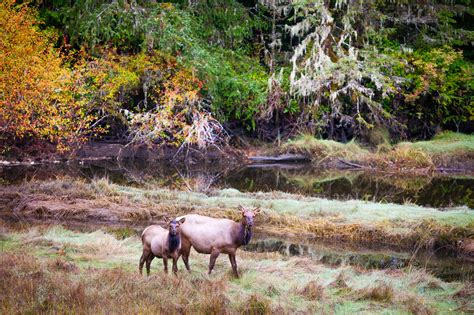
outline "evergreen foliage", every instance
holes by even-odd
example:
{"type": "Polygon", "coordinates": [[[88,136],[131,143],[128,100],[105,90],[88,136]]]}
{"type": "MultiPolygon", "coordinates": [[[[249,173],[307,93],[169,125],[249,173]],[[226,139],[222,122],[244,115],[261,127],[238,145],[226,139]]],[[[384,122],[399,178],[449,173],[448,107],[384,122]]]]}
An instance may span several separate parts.
{"type": "MultiPolygon", "coordinates": [[[[88,120],[93,126],[109,130],[109,136],[136,142],[211,145],[213,141],[225,141],[223,126],[229,131],[243,130],[252,135],[268,140],[305,133],[346,142],[353,138],[368,139],[374,129],[388,130],[392,139],[430,138],[440,129],[471,131],[474,117],[472,44],[474,35],[470,0],[445,1],[433,0],[418,2],[374,0],[338,0],[334,1],[280,0],[240,1],[223,0],[159,2],[140,0],[99,1],[83,0],[49,0],[20,4],[10,0],[4,3],[1,9],[22,12],[28,7],[38,11],[30,13],[37,36],[52,40],[42,40],[36,53],[46,58],[40,51],[48,51],[57,64],[75,84],[65,90],[77,106],[83,106],[88,120]],[[196,138],[197,126],[204,126],[206,137],[196,138]]],[[[51,83],[65,77],[51,70],[51,83]]],[[[4,37],[5,45],[15,45],[13,39],[4,37]]],[[[82,134],[93,136],[97,133],[90,130],[82,134]]],[[[3,22],[2,34],[9,29],[3,22]]],[[[28,136],[39,137],[32,130],[28,136]]],[[[30,102],[26,107],[38,106],[30,102]]],[[[50,98],[44,102],[55,103],[50,98]]],[[[35,117],[44,115],[37,111],[35,117]]]]}

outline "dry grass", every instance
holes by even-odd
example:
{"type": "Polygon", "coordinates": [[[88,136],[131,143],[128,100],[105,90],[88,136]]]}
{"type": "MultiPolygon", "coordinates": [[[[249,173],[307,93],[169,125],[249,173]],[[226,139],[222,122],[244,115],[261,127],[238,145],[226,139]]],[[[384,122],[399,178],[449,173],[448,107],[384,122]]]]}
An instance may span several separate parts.
{"type": "Polygon", "coordinates": [[[419,173],[422,172],[430,172],[435,170],[435,165],[430,155],[422,150],[409,145],[397,145],[391,150],[384,153],[374,154],[370,154],[363,158],[363,162],[374,168],[392,172],[411,172],[415,171],[419,173]]]}
{"type": "Polygon", "coordinates": [[[304,155],[317,164],[337,165],[339,159],[354,162],[360,165],[383,171],[401,173],[410,173],[414,172],[421,173],[433,172],[438,167],[458,168],[463,166],[471,169],[474,163],[470,162],[466,166],[466,161],[474,161],[474,136],[450,132],[445,132],[428,141],[410,142],[403,142],[392,146],[385,140],[380,144],[373,152],[362,147],[353,141],[345,144],[329,140],[317,139],[310,135],[303,135],[296,139],[291,140],[269,153],[295,153],[304,155]]]}
{"type": "Polygon", "coordinates": [[[459,301],[460,306],[457,309],[458,311],[468,313],[474,313],[474,283],[472,282],[468,282],[460,289],[456,291],[453,295],[454,298],[459,301]]]}
{"type": "Polygon", "coordinates": [[[282,147],[277,149],[281,153],[286,153],[303,154],[309,157],[313,161],[320,163],[335,158],[341,158],[351,160],[357,160],[370,153],[369,151],[361,147],[353,141],[345,144],[330,140],[317,139],[310,135],[303,135],[298,138],[287,142],[282,147]]]}
{"type": "Polygon", "coordinates": [[[341,289],[345,289],[349,288],[348,284],[347,283],[348,277],[345,272],[340,272],[334,280],[329,285],[329,287],[334,288],[341,289]]]}
{"type": "Polygon", "coordinates": [[[391,286],[384,282],[379,282],[365,288],[355,291],[356,299],[371,300],[382,302],[392,302],[394,295],[394,290],[391,286]]]}
{"type": "MultiPolygon", "coordinates": [[[[407,205],[399,205],[350,200],[341,201],[307,197],[282,193],[243,193],[230,189],[215,191],[207,195],[198,193],[175,191],[150,187],[146,188],[136,188],[112,184],[104,180],[88,183],[66,178],[55,181],[33,181],[23,185],[0,188],[0,197],[7,201],[6,209],[13,213],[39,218],[93,220],[122,221],[166,221],[173,217],[189,213],[197,213],[214,217],[221,217],[239,220],[239,213],[235,210],[239,204],[250,207],[260,206],[265,210],[257,220],[257,226],[270,232],[282,234],[298,232],[311,234],[315,238],[376,245],[382,245],[401,248],[414,247],[456,248],[457,241],[467,238],[471,235],[474,228],[474,219],[468,210],[464,208],[442,211],[436,209],[407,205]],[[15,195],[14,191],[23,191],[15,195]]],[[[133,231],[125,229],[111,231],[117,238],[123,238],[133,235],[133,231]]]]}
{"type": "Polygon", "coordinates": [[[2,293],[2,313],[7,314],[14,310],[20,313],[78,313],[82,314],[103,313],[106,309],[107,313],[191,313],[196,311],[208,314],[220,314],[224,312],[226,306],[225,289],[221,280],[194,279],[190,281],[185,281],[181,278],[171,277],[158,273],[146,278],[117,268],[111,269],[89,269],[77,274],[54,264],[45,264],[30,255],[19,255],[1,254],[0,259],[0,275],[2,279],[1,289],[2,293]]]}
{"type": "Polygon", "coordinates": [[[259,295],[260,294],[254,294],[250,296],[250,297],[244,304],[241,310],[242,315],[243,314],[256,315],[260,315],[271,314],[271,302],[269,299],[259,295]]]}
{"type": "Polygon", "coordinates": [[[301,295],[310,300],[321,300],[324,296],[324,287],[314,281],[310,281],[300,290],[297,292],[301,295]]]}
{"type": "Polygon", "coordinates": [[[139,238],[133,237],[121,240],[100,231],[89,233],[74,232],[56,227],[47,227],[16,232],[3,223],[0,259],[0,313],[76,313],[80,314],[101,313],[163,313],[236,314],[303,313],[352,313],[356,312],[377,313],[382,309],[389,309],[396,313],[411,312],[418,314],[431,314],[433,310],[444,313],[452,309],[466,307],[466,301],[472,300],[472,291],[465,289],[458,283],[445,283],[438,279],[443,289],[426,286],[434,278],[420,271],[401,271],[397,272],[361,270],[350,267],[336,268],[319,264],[307,258],[285,258],[277,254],[238,252],[238,260],[241,278],[236,280],[231,275],[227,257],[219,257],[213,276],[206,276],[208,256],[191,253],[191,273],[186,272],[180,262],[178,276],[163,274],[160,261],[152,264],[152,275],[148,277],[138,275],[137,266],[141,248],[139,238]],[[119,250],[110,252],[106,255],[96,255],[96,242],[109,245],[119,250]],[[44,243],[37,240],[49,240],[44,243]]]}

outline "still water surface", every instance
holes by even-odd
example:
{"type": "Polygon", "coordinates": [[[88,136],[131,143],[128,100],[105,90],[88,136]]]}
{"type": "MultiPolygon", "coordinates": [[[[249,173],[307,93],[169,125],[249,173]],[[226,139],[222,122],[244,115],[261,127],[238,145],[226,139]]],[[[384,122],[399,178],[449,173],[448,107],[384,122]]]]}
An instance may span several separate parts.
{"type": "Polygon", "coordinates": [[[317,169],[305,164],[286,164],[245,165],[229,168],[225,164],[175,165],[167,163],[152,163],[145,161],[135,160],[126,162],[108,161],[99,161],[0,167],[0,184],[15,184],[32,178],[41,179],[51,179],[61,176],[81,177],[86,179],[107,178],[113,183],[138,186],[149,184],[175,189],[182,189],[196,191],[206,191],[222,188],[234,188],[244,192],[269,191],[281,191],[311,196],[342,200],[351,199],[359,199],[379,202],[406,203],[443,208],[458,206],[466,206],[474,210],[474,176],[466,175],[409,176],[405,175],[392,175],[370,172],[347,170],[333,170],[317,169]]]}

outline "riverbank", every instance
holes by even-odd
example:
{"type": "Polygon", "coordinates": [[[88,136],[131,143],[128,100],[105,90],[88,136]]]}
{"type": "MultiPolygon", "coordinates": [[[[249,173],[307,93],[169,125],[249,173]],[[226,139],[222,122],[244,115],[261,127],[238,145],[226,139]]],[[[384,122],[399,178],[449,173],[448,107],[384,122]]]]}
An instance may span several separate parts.
{"type": "Polygon", "coordinates": [[[178,276],[166,275],[162,272],[162,262],[155,260],[152,264],[152,275],[148,277],[138,275],[138,262],[141,252],[141,243],[139,237],[135,235],[123,238],[103,230],[88,232],[71,231],[59,226],[36,226],[20,225],[12,226],[0,220],[0,275],[2,279],[0,285],[2,313],[20,312],[47,313],[52,312],[97,313],[183,313],[195,312],[218,314],[222,313],[233,314],[241,313],[262,314],[295,312],[310,313],[318,312],[344,314],[357,312],[372,313],[388,312],[396,314],[412,313],[422,314],[471,312],[474,307],[472,303],[473,293],[469,280],[465,282],[445,282],[417,268],[374,270],[349,266],[333,267],[315,262],[308,258],[296,257],[285,257],[277,253],[256,253],[239,251],[237,259],[241,278],[232,278],[227,257],[219,257],[212,276],[206,276],[208,257],[192,251],[190,259],[192,273],[186,272],[180,260],[178,276]]]}
{"type": "Polygon", "coordinates": [[[129,146],[117,143],[107,143],[95,142],[87,143],[67,153],[51,153],[47,155],[26,155],[0,156],[0,165],[8,166],[59,163],[68,161],[127,160],[138,160],[150,162],[162,161],[192,165],[199,163],[218,163],[224,160],[227,167],[249,164],[302,163],[311,163],[314,167],[324,169],[359,169],[385,173],[415,174],[448,173],[474,173],[474,135],[470,135],[451,132],[444,132],[427,141],[409,142],[403,142],[392,145],[387,142],[371,148],[362,146],[353,141],[346,144],[329,140],[316,139],[312,136],[304,136],[285,142],[278,146],[267,143],[242,144],[238,147],[228,145],[222,148],[214,147],[204,150],[192,147],[182,148],[170,146],[149,146],[141,145],[129,146]]]}
{"type": "Polygon", "coordinates": [[[264,231],[281,235],[298,234],[314,239],[400,249],[434,250],[454,254],[461,254],[458,241],[471,237],[474,231],[474,216],[472,210],[466,207],[458,207],[447,209],[440,209],[408,205],[387,204],[355,200],[340,201],[308,197],[280,192],[258,193],[243,193],[233,189],[226,189],[211,191],[206,194],[159,188],[151,185],[140,188],[113,184],[103,179],[90,182],[68,178],[54,180],[38,181],[33,180],[22,184],[0,187],[1,216],[29,217],[41,219],[78,220],[109,222],[141,222],[166,221],[176,216],[188,213],[196,213],[219,217],[239,219],[236,209],[239,204],[249,207],[263,207],[263,214],[257,220],[257,227],[264,231]]]}
{"type": "Polygon", "coordinates": [[[365,148],[353,141],[345,144],[329,140],[317,139],[311,136],[302,136],[284,143],[279,147],[273,147],[253,152],[253,156],[286,156],[289,161],[292,156],[299,160],[311,161],[314,165],[335,168],[351,168],[368,169],[392,173],[427,173],[439,171],[444,172],[474,172],[474,135],[470,135],[451,132],[444,132],[427,141],[409,142],[403,142],[393,145],[386,142],[379,145],[374,149],[365,148]]]}

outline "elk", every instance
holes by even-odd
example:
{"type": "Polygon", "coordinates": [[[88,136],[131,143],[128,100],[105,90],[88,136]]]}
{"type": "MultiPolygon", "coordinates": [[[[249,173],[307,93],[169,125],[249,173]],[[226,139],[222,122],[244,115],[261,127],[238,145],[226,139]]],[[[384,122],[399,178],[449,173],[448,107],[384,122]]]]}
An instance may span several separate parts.
{"type": "Polygon", "coordinates": [[[254,222],[254,217],[262,210],[259,208],[252,210],[239,206],[242,216],[241,222],[237,222],[227,219],[218,219],[210,217],[193,214],[186,215],[176,219],[186,218],[186,222],[181,227],[181,235],[182,241],[181,252],[184,263],[188,271],[190,270],[188,258],[192,247],[199,253],[206,254],[210,254],[210,258],[208,274],[211,274],[216,260],[220,253],[228,254],[234,275],[238,278],[237,265],[235,255],[238,248],[249,243],[252,236],[252,229],[254,222]]]}
{"type": "Polygon", "coordinates": [[[165,229],[158,225],[151,225],[144,230],[141,236],[143,246],[143,250],[139,265],[139,273],[142,275],[143,265],[146,261],[147,276],[150,274],[150,268],[152,260],[156,257],[163,258],[164,270],[167,274],[168,270],[168,258],[173,258],[173,272],[177,274],[177,262],[180,256],[181,243],[180,226],[185,220],[184,218],[177,220],[172,220],[168,225],[168,230],[165,229]]]}

